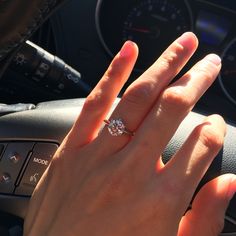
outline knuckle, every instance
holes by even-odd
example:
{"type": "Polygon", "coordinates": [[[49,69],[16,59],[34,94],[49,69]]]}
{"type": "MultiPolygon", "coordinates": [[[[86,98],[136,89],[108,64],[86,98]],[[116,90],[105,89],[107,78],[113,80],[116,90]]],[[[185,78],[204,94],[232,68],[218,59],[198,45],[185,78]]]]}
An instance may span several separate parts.
{"type": "Polygon", "coordinates": [[[106,101],[104,97],[103,97],[101,92],[97,91],[92,93],[86,98],[83,108],[83,109],[89,112],[92,111],[90,112],[95,112],[96,110],[100,110],[97,108],[102,107],[106,104],[106,101]]]}
{"type": "Polygon", "coordinates": [[[209,125],[204,125],[203,127],[201,126],[195,130],[198,132],[199,132],[199,139],[201,143],[205,146],[210,149],[216,150],[221,148],[223,144],[224,140],[223,136],[212,127],[209,125]]]}
{"type": "Polygon", "coordinates": [[[123,63],[122,60],[117,60],[119,59],[115,58],[110,65],[106,71],[104,75],[104,77],[111,78],[119,76],[121,76],[121,74],[124,70],[124,66],[127,65],[123,63]]]}
{"type": "Polygon", "coordinates": [[[169,88],[168,88],[163,92],[162,99],[161,98],[164,107],[165,106],[168,108],[177,109],[188,110],[191,108],[192,104],[191,100],[185,96],[183,90],[178,88],[171,87],[169,88]]]}
{"type": "Polygon", "coordinates": [[[135,85],[131,88],[123,95],[122,100],[126,102],[135,106],[140,107],[152,98],[153,91],[155,86],[152,83],[148,82],[144,82],[141,84],[137,84],[135,85]]]}
{"type": "Polygon", "coordinates": [[[160,63],[159,65],[165,70],[169,70],[173,65],[177,60],[178,62],[178,54],[174,51],[173,51],[168,50],[164,52],[161,57],[159,63],[160,63]]]}

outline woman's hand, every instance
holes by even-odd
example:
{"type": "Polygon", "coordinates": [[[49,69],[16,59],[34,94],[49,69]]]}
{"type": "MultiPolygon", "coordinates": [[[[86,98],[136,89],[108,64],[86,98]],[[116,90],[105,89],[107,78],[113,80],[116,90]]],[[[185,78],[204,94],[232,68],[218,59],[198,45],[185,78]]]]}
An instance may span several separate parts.
{"type": "Polygon", "coordinates": [[[194,129],[182,147],[165,166],[162,162],[161,154],[181,122],[202,95],[215,79],[221,67],[220,58],[213,54],[206,56],[177,81],[169,85],[171,81],[180,71],[195,51],[198,43],[196,37],[191,33],[185,33],[168,47],[157,61],[139,78],[129,86],[110,118],[116,119],[121,118],[129,131],[135,132],[134,136],[127,134],[115,137],[111,135],[106,127],[100,132],[103,121],[107,116],[113,102],[122,87],[127,80],[132,70],[138,55],[137,46],[131,42],[126,42],[115,58],[99,83],[88,97],[76,122],[56,153],[50,165],[34,191],[28,213],[25,222],[24,235],[43,235],[116,236],[189,235],[214,236],[219,234],[222,229],[225,210],[236,189],[236,177],[232,174],[221,176],[213,180],[203,187],[197,195],[190,210],[185,214],[198,184],[214,158],[222,146],[225,133],[225,123],[219,115],[208,116],[205,121],[194,129]]]}

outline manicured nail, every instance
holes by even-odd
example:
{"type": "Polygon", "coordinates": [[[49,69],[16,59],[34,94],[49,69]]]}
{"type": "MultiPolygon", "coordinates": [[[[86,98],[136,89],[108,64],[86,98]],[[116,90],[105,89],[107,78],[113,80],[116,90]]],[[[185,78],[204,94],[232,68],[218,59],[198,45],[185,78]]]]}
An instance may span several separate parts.
{"type": "Polygon", "coordinates": [[[216,65],[217,66],[219,66],[221,63],[221,59],[218,55],[214,54],[208,54],[204,59],[209,61],[216,65]]]}
{"type": "Polygon", "coordinates": [[[185,48],[185,50],[191,50],[191,51],[195,49],[197,47],[198,41],[198,40],[194,33],[190,32],[186,32],[184,33],[183,33],[180,37],[176,39],[176,42],[181,45],[181,46],[185,48]]]}
{"type": "Polygon", "coordinates": [[[233,198],[236,193],[236,176],[235,174],[233,178],[232,176],[231,182],[229,186],[228,193],[227,192],[227,197],[229,200],[229,201],[233,198]]]}
{"type": "Polygon", "coordinates": [[[120,56],[123,57],[128,57],[133,53],[134,49],[134,45],[136,44],[131,41],[126,41],[122,47],[120,51],[120,56]]]}
{"type": "Polygon", "coordinates": [[[176,40],[179,44],[183,45],[187,44],[186,43],[189,39],[189,34],[194,34],[190,32],[186,32],[184,33],[178,38],[176,40]]]}

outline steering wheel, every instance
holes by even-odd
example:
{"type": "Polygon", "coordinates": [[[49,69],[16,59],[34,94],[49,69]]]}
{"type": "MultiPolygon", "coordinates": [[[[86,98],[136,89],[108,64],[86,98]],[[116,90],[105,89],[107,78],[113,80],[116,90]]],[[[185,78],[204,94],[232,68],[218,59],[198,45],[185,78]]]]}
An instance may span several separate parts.
{"type": "MultiPolygon", "coordinates": [[[[33,190],[39,179],[48,165],[51,158],[57,147],[62,141],[64,137],[71,127],[82,108],[85,99],[71,99],[39,103],[35,109],[31,110],[13,113],[0,117],[0,146],[3,145],[5,150],[1,160],[0,169],[1,173],[8,173],[12,178],[16,178],[12,188],[11,187],[13,182],[9,183],[8,187],[0,182],[0,191],[5,193],[0,196],[0,210],[24,218],[27,209],[29,198],[33,190]],[[12,163],[8,160],[12,155],[21,160],[15,163],[13,158],[12,163]]],[[[236,163],[235,158],[236,148],[235,141],[236,127],[232,124],[228,124],[224,147],[215,159],[208,171],[200,183],[199,188],[206,182],[219,175],[230,172],[236,174],[236,163]]],[[[163,158],[165,162],[169,160],[173,154],[182,144],[193,128],[204,119],[204,115],[195,112],[191,112],[182,123],[163,154],[163,158]]],[[[236,233],[236,196],[232,200],[227,212],[224,232],[236,233]]]]}

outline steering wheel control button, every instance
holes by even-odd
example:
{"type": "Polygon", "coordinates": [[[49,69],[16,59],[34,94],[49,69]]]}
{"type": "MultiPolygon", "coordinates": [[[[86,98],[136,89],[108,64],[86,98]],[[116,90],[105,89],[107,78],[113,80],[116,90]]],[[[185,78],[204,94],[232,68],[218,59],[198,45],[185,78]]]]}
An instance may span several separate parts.
{"type": "Polygon", "coordinates": [[[0,176],[1,180],[0,183],[0,193],[3,193],[12,194],[15,188],[15,184],[17,179],[24,164],[29,154],[32,150],[34,145],[34,142],[12,142],[7,145],[4,153],[0,162],[0,176]]]}
{"type": "Polygon", "coordinates": [[[18,153],[14,153],[14,154],[9,156],[9,159],[12,164],[16,164],[20,161],[21,157],[18,153]]]}
{"type": "Polygon", "coordinates": [[[57,144],[49,143],[38,143],[34,146],[33,151],[28,164],[26,168],[25,172],[20,182],[19,186],[15,189],[15,194],[20,195],[24,195],[28,196],[31,195],[35,187],[39,181],[47,167],[48,167],[52,158],[58,147],[58,145],[57,144]]]}
{"type": "Polygon", "coordinates": [[[12,193],[12,179],[10,174],[5,172],[6,173],[2,173],[0,177],[0,181],[1,191],[5,193],[12,193]]]}
{"type": "Polygon", "coordinates": [[[0,178],[0,182],[6,184],[10,183],[11,182],[11,178],[10,174],[6,173],[3,173],[0,178]]]}

